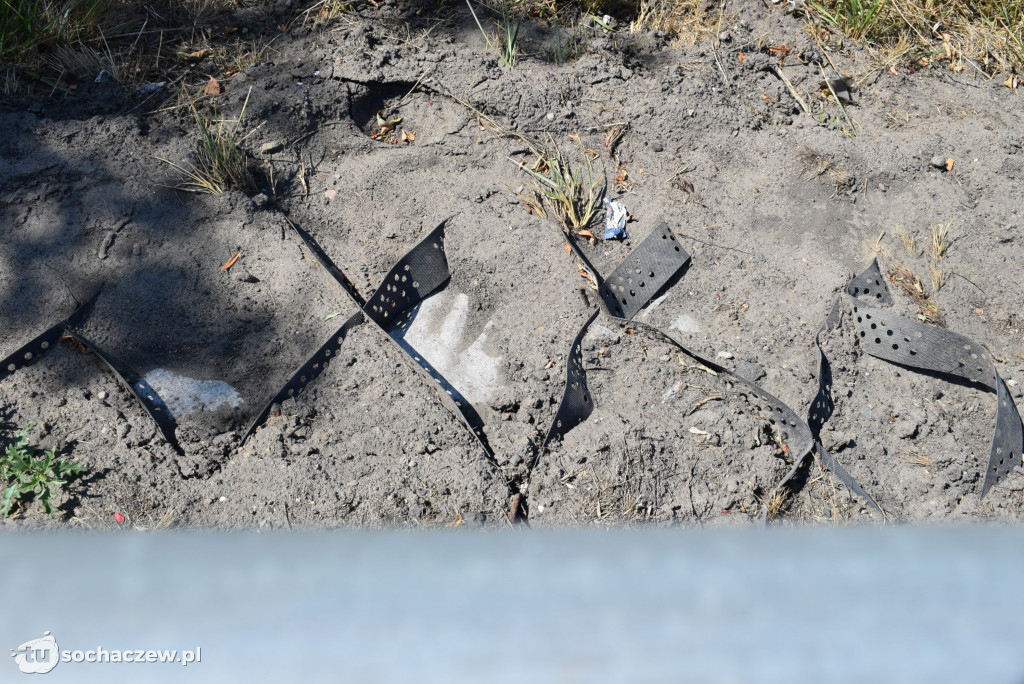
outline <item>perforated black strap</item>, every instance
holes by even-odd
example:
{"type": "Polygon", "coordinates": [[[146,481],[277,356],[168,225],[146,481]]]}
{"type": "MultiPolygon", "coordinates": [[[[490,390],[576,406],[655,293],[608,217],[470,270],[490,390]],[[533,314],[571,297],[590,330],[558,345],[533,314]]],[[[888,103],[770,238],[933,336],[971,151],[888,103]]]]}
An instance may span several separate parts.
{"type": "Polygon", "coordinates": [[[176,423],[170,410],[154,389],[131,368],[109,353],[103,350],[74,329],[68,328],[67,334],[93,352],[114,374],[121,383],[132,395],[155,422],[168,442],[173,447],[180,450],[175,434],[176,423]]]}
{"type": "Polygon", "coordinates": [[[29,366],[39,361],[48,350],[56,346],[69,327],[77,324],[86,318],[91,311],[100,293],[101,287],[84,303],[79,306],[66,318],[60,321],[0,361],[0,381],[19,369],[29,366]]]}
{"type": "Polygon", "coordinates": [[[0,362],[0,381],[15,371],[38,362],[48,350],[53,349],[66,334],[94,353],[113,373],[155,422],[165,438],[172,447],[180,451],[175,434],[176,423],[170,410],[154,389],[130,367],[86,338],[75,327],[83,322],[91,312],[101,292],[102,286],[69,316],[24,345],[0,362]]]}
{"type": "Polygon", "coordinates": [[[412,347],[402,343],[390,334],[396,330],[406,330],[411,320],[411,311],[427,297],[445,286],[451,278],[445,251],[445,230],[447,220],[442,222],[418,244],[396,263],[363,308],[364,313],[380,329],[387,341],[403,351],[402,358],[411,362],[408,367],[423,378],[434,390],[439,401],[473,435],[488,461],[497,468],[497,463],[483,429],[483,422],[473,405],[412,347]]]}
{"type": "Polygon", "coordinates": [[[563,396],[557,409],[553,421],[541,446],[546,448],[554,439],[560,439],[568,432],[588,418],[594,409],[594,404],[587,383],[587,378],[582,359],[582,341],[589,326],[596,318],[600,312],[594,311],[578,332],[570,348],[566,365],[566,384],[563,396]]]}
{"type": "Polygon", "coordinates": [[[911,369],[929,371],[954,379],[964,380],[983,387],[996,394],[996,412],[995,429],[981,492],[982,496],[1021,463],[1024,450],[1024,432],[1018,410],[996,368],[990,352],[983,346],[958,333],[898,316],[880,309],[864,306],[858,300],[850,303],[861,343],[868,354],[911,369]]]}
{"type": "Polygon", "coordinates": [[[472,434],[490,462],[498,466],[483,429],[483,421],[473,406],[414,349],[399,342],[390,333],[407,328],[414,308],[451,279],[444,247],[446,221],[442,222],[395,264],[369,299],[364,300],[351,282],[319,246],[310,235],[285,217],[292,230],[318,263],[361,309],[346,321],[340,329],[296,371],[259,413],[248,429],[243,440],[248,438],[266,419],[274,405],[296,396],[325,370],[352,330],[368,319],[388,342],[398,347],[411,370],[419,375],[433,388],[438,399],[472,434]]]}
{"type": "Polygon", "coordinates": [[[403,326],[401,320],[403,315],[446,284],[451,277],[444,248],[444,231],[446,222],[442,222],[418,244],[396,263],[364,306],[364,311],[368,317],[386,331],[403,326]]]}
{"type": "Polygon", "coordinates": [[[864,272],[854,278],[845,290],[847,296],[837,298],[828,316],[816,336],[819,357],[818,392],[808,411],[808,421],[817,444],[818,453],[822,460],[846,486],[880,510],[879,506],[820,444],[820,430],[834,412],[831,369],[824,346],[822,335],[839,327],[844,314],[851,318],[863,350],[870,355],[913,370],[930,372],[958,381],[981,386],[995,393],[997,402],[995,429],[981,492],[982,496],[1021,463],[1024,450],[1024,427],[1017,409],[986,348],[957,333],[902,317],[877,307],[893,301],[876,259],[864,272]]]}
{"type": "Polygon", "coordinates": [[[647,304],[690,260],[690,256],[680,245],[666,223],[662,222],[652,232],[632,253],[627,256],[599,286],[598,291],[609,313],[616,317],[629,320],[647,304]]]}
{"type": "MultiPolygon", "coordinates": [[[[690,257],[666,224],[661,222],[644,241],[615,268],[607,280],[603,279],[571,237],[567,241],[574,254],[582,261],[595,278],[606,312],[618,326],[645,332],[666,342],[712,371],[744,397],[764,416],[794,459],[794,470],[815,445],[810,428],[789,406],[756,384],[735,374],[729,369],[687,347],[667,333],[653,325],[630,320],[652,300],[688,266],[690,257]]],[[[577,400],[564,412],[566,402],[564,398],[555,420],[574,427],[587,418],[594,407],[591,399],[583,408],[577,400]]],[[[586,377],[580,364],[578,372],[571,360],[569,376],[585,390],[586,377]]],[[[579,342],[574,342],[575,351],[579,342]]]]}
{"type": "Polygon", "coordinates": [[[282,214],[282,216],[292,230],[312,255],[317,262],[349,296],[360,309],[365,306],[365,302],[350,279],[335,265],[311,235],[293,222],[286,216],[282,214]]]}
{"type": "Polygon", "coordinates": [[[335,358],[351,331],[364,321],[364,314],[360,311],[351,316],[289,379],[285,384],[266,404],[250,425],[241,441],[246,441],[252,434],[268,417],[274,406],[296,396],[310,383],[326,370],[335,358]]]}

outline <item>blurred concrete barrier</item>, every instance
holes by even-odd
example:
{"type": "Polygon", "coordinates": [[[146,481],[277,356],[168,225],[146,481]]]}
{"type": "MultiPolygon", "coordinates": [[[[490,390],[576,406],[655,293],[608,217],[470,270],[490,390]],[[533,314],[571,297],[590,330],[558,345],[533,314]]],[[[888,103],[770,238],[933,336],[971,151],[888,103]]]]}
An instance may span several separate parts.
{"type": "MultiPolygon", "coordinates": [[[[0,682],[22,682],[17,647],[37,639],[46,648],[54,641],[61,657],[44,682],[525,682],[859,682],[977,682],[1015,684],[1024,683],[1024,648],[1022,644],[1024,528],[966,527],[961,528],[716,530],[507,532],[236,534],[29,535],[0,537],[4,568],[0,583],[0,636],[13,657],[0,665],[0,682]],[[115,651],[135,662],[88,662],[115,651]]],[[[48,653],[22,649],[21,661],[48,653]]]]}

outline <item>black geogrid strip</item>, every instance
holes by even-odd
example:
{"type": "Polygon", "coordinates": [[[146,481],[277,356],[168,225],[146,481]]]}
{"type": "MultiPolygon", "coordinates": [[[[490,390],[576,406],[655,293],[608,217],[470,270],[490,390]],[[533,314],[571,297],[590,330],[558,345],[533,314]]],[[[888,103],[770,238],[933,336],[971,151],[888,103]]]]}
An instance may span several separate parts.
{"type": "Polygon", "coordinates": [[[995,428],[981,492],[983,497],[993,484],[1000,482],[1020,462],[1024,444],[1024,425],[988,350],[960,334],[895,315],[866,303],[889,305],[892,299],[876,260],[863,272],[853,279],[846,289],[846,296],[837,299],[816,337],[819,359],[818,392],[808,411],[808,419],[819,454],[826,463],[830,463],[837,478],[876,508],[880,508],[820,443],[820,431],[835,409],[831,368],[822,343],[822,334],[840,327],[843,314],[853,319],[863,350],[868,354],[912,370],[934,373],[950,381],[983,387],[995,393],[997,402],[995,428]]]}
{"type": "Polygon", "coordinates": [[[566,385],[562,399],[556,411],[555,417],[540,448],[545,448],[553,440],[562,438],[566,433],[587,419],[595,408],[587,383],[582,358],[582,340],[589,326],[600,312],[594,311],[580,328],[570,348],[567,360],[566,385]]]}
{"type": "Polygon", "coordinates": [[[794,470],[815,445],[810,428],[790,407],[759,386],[739,376],[717,363],[698,354],[655,326],[629,320],[660,293],[662,289],[687,267],[691,258],[665,223],[660,223],[644,241],[615,268],[607,280],[603,279],[571,237],[567,237],[567,242],[572,250],[594,277],[606,312],[617,325],[643,331],[663,340],[718,374],[729,385],[738,388],[738,393],[763,414],[794,457],[794,470]]]}
{"type": "Polygon", "coordinates": [[[351,282],[309,235],[285,217],[290,227],[316,260],[360,308],[324,345],[297,370],[281,389],[266,405],[250,426],[242,440],[247,439],[265,420],[275,405],[296,396],[327,368],[350,332],[367,320],[371,321],[387,340],[403,352],[402,358],[415,362],[408,366],[434,387],[438,400],[472,433],[491,465],[498,466],[483,429],[483,422],[471,403],[466,400],[413,349],[402,345],[389,334],[396,329],[404,329],[408,326],[412,310],[426,298],[446,285],[450,277],[444,245],[445,220],[394,265],[369,300],[364,300],[351,282]]]}
{"type": "Polygon", "coordinates": [[[57,344],[63,336],[69,327],[77,324],[89,314],[100,292],[96,291],[87,301],[76,308],[73,313],[15,351],[0,362],[0,382],[14,372],[39,361],[45,352],[57,344]]]}
{"type": "Polygon", "coordinates": [[[93,352],[114,374],[155,422],[168,442],[175,450],[180,450],[175,434],[175,423],[173,415],[154,389],[131,368],[87,339],[75,328],[91,311],[100,292],[98,290],[87,302],[79,306],[71,315],[20,348],[0,362],[0,381],[17,370],[38,362],[45,352],[52,348],[66,335],[93,352]]]}
{"type": "Polygon", "coordinates": [[[172,414],[164,402],[150,385],[131,368],[107,352],[102,350],[95,344],[70,327],[66,333],[77,341],[91,350],[114,374],[126,389],[130,392],[158,426],[166,439],[173,447],[178,448],[175,432],[176,425],[172,414]]]}
{"type": "MultiPolygon", "coordinates": [[[[607,314],[621,326],[629,325],[663,339],[723,377],[724,381],[746,387],[745,397],[762,412],[768,409],[769,421],[794,455],[793,467],[775,489],[786,486],[809,454],[815,453],[838,480],[881,512],[881,508],[821,445],[820,431],[835,409],[831,368],[822,343],[822,334],[838,328],[845,313],[856,320],[859,336],[867,354],[915,370],[934,373],[951,380],[984,387],[997,395],[996,424],[981,494],[1003,479],[1021,461],[1024,450],[1024,424],[988,350],[960,334],[894,315],[865,303],[889,305],[893,302],[876,260],[846,287],[847,296],[838,298],[815,337],[818,353],[818,393],[810,405],[806,423],[774,395],[682,345],[657,327],[629,321],[687,266],[690,258],[664,222],[603,281],[571,237],[566,242],[594,276],[607,314]]],[[[450,279],[444,248],[444,221],[392,268],[368,303],[307,233],[285,219],[317,261],[360,307],[316,353],[300,367],[253,421],[243,441],[263,423],[273,406],[296,395],[326,369],[350,332],[368,318],[415,363],[411,367],[422,376],[435,381],[438,398],[473,434],[493,466],[499,467],[483,432],[483,423],[471,404],[456,393],[415,351],[406,349],[387,333],[407,326],[411,310],[450,279]]],[[[156,392],[139,375],[73,329],[91,310],[99,291],[67,317],[0,361],[0,381],[19,369],[35,363],[66,334],[93,351],[105,363],[154,420],[169,443],[177,450],[174,417],[156,392]]],[[[566,389],[541,449],[587,419],[594,409],[582,363],[581,343],[586,331],[599,312],[595,311],[579,330],[567,357],[566,389]]]]}

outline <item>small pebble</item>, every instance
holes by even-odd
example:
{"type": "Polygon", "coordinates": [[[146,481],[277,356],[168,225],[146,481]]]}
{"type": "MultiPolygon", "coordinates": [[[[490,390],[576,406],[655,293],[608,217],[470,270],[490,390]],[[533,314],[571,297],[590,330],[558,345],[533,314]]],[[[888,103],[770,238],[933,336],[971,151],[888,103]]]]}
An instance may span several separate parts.
{"type": "Polygon", "coordinates": [[[219,499],[220,502],[225,502],[227,501],[227,497],[225,496],[221,496],[219,499]]]}
{"type": "Polygon", "coordinates": [[[725,351],[721,351],[717,353],[718,358],[729,359],[734,359],[733,355],[729,352],[725,351]]]}
{"type": "Polygon", "coordinates": [[[944,170],[946,169],[946,157],[939,155],[934,155],[930,161],[930,165],[936,168],[944,170]]]}
{"type": "Polygon", "coordinates": [[[105,391],[99,391],[97,394],[97,398],[102,401],[105,401],[108,397],[108,393],[105,391]]]}
{"type": "Polygon", "coordinates": [[[554,121],[555,117],[555,113],[548,113],[545,118],[549,121],[554,121]]]}

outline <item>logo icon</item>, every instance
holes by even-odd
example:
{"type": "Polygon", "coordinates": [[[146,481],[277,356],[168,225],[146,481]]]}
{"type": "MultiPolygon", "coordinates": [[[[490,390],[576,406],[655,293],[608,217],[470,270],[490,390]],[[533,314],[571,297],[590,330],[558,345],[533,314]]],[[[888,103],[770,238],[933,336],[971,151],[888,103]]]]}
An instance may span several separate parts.
{"type": "Polygon", "coordinates": [[[31,640],[12,650],[11,654],[22,673],[31,673],[44,674],[49,672],[59,663],[59,649],[54,637],[47,630],[42,638],[31,640]]]}

